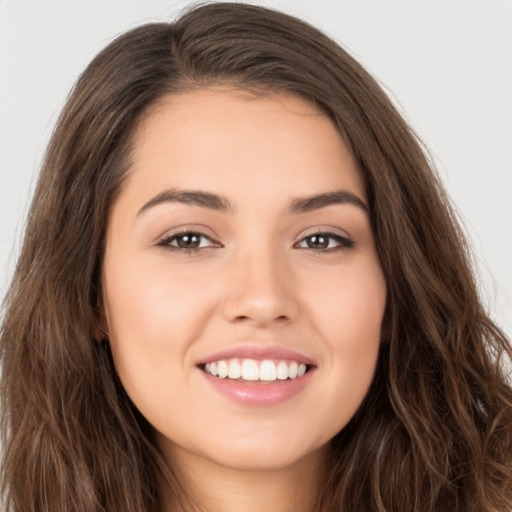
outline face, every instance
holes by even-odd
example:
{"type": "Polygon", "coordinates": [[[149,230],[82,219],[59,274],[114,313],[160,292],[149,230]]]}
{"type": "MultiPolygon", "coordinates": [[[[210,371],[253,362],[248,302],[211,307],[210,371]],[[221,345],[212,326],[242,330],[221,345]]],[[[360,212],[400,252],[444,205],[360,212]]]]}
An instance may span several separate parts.
{"type": "Polygon", "coordinates": [[[149,112],[137,130],[129,178],[114,205],[109,221],[103,270],[104,310],[116,368],[129,397],[154,428],[164,453],[175,459],[190,457],[231,468],[260,469],[286,467],[323,450],[331,438],[350,421],[370,387],[376,365],[387,290],[373,240],[363,183],[353,158],[329,118],[304,100],[284,95],[255,96],[219,88],[173,95],[149,112]]]}

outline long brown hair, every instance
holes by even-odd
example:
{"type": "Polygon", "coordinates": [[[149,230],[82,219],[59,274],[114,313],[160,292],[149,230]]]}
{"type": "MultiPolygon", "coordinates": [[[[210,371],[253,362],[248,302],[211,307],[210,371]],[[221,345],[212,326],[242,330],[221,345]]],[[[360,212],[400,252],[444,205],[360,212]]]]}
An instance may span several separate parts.
{"type": "Polygon", "coordinates": [[[387,312],[379,364],[370,391],[352,421],[332,441],[325,482],[318,500],[318,510],[351,512],[372,511],[460,512],[512,510],[512,392],[506,378],[506,365],[512,354],[506,337],[488,317],[479,300],[467,244],[438,179],[416,137],[369,74],[339,46],[316,29],[292,17],[265,8],[241,4],[224,3],[201,5],[184,13],[176,22],[143,25],[117,38],[95,58],[77,82],[62,113],[48,149],[28,219],[23,248],[6,301],[0,348],[3,366],[1,392],[4,460],[1,481],[6,510],[18,512],[93,512],[162,511],[161,481],[165,477],[177,510],[186,506],[177,484],[153,440],[150,426],[129,400],[117,378],[107,340],[99,340],[98,304],[101,291],[100,274],[108,213],[130,167],[130,142],[140,116],[165,95],[221,83],[248,90],[299,94],[319,106],[335,121],[344,140],[351,148],[365,180],[375,238],[388,288],[387,312]]]}

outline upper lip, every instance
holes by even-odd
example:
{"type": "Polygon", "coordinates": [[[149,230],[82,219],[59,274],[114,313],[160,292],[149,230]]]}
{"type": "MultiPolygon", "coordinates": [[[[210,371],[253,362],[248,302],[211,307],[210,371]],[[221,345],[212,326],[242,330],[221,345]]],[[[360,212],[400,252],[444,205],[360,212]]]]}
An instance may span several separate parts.
{"type": "Polygon", "coordinates": [[[207,356],[198,361],[196,365],[201,365],[210,362],[235,358],[263,360],[268,359],[279,359],[290,360],[309,365],[315,365],[313,360],[294,350],[284,346],[276,344],[267,344],[263,345],[254,343],[246,343],[248,344],[237,345],[220,351],[207,356]]]}

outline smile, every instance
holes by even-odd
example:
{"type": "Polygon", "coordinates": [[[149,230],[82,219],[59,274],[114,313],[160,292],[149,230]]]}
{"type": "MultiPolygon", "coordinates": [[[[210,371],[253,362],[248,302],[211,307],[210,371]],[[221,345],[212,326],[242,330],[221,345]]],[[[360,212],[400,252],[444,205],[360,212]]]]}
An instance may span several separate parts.
{"type": "Polygon", "coordinates": [[[286,403],[307,388],[314,377],[318,366],[317,361],[301,353],[280,344],[272,344],[262,345],[250,342],[243,344],[239,344],[207,356],[196,363],[197,369],[210,389],[231,401],[245,406],[256,407],[271,407],[286,403]]]}
{"type": "Polygon", "coordinates": [[[215,377],[223,379],[229,379],[241,381],[255,381],[272,382],[278,380],[296,379],[304,375],[308,369],[306,364],[291,360],[273,360],[269,359],[261,360],[232,358],[234,359],[224,359],[206,363],[202,367],[203,371],[215,377]]]}

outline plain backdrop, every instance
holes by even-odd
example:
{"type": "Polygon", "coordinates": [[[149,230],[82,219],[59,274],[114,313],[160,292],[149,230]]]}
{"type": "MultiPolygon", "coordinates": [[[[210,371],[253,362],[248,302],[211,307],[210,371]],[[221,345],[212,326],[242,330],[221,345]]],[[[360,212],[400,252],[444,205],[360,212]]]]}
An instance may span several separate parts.
{"type": "MultiPolygon", "coordinates": [[[[440,173],[470,236],[478,262],[481,288],[485,303],[495,318],[508,334],[512,334],[512,41],[512,0],[274,0],[251,2],[276,8],[297,16],[324,30],[353,54],[381,83],[392,99],[430,149],[440,173]]],[[[191,2],[166,0],[0,0],[0,299],[5,294],[21,243],[26,214],[44,151],[59,112],[74,81],[96,53],[118,34],[145,22],[171,19],[191,2]]]]}

